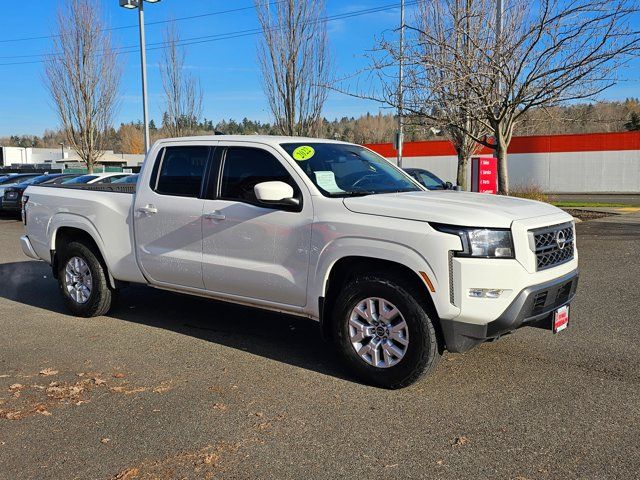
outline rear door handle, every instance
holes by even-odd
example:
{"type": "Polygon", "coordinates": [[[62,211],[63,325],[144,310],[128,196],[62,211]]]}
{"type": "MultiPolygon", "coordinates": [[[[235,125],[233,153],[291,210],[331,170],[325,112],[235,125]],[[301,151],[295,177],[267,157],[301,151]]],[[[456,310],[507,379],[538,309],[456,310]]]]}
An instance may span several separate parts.
{"type": "Polygon", "coordinates": [[[203,216],[207,219],[221,221],[226,219],[226,215],[221,212],[217,210],[216,211],[209,213],[208,213],[203,216]]]}
{"type": "Polygon", "coordinates": [[[154,205],[150,204],[146,205],[146,206],[138,208],[138,212],[145,214],[150,215],[154,214],[158,212],[158,210],[154,205]]]}

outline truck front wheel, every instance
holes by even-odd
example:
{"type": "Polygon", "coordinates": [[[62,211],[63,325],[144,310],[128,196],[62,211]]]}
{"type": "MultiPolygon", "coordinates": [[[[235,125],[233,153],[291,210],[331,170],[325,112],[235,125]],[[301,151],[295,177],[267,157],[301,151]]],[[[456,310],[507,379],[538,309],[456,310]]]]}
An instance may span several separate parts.
{"type": "Polygon", "coordinates": [[[335,303],[334,322],[338,350],[354,374],[364,382],[390,389],[402,388],[411,384],[428,372],[434,369],[440,357],[440,352],[434,325],[420,296],[421,292],[410,283],[400,278],[395,279],[368,275],[353,280],[343,288],[335,303]]]}
{"type": "Polygon", "coordinates": [[[106,271],[97,255],[83,243],[71,241],[60,254],[58,265],[58,281],[60,290],[67,308],[76,316],[85,317],[92,317],[104,315],[108,312],[112,304],[115,292],[109,288],[108,279],[106,275],[106,271]]]}

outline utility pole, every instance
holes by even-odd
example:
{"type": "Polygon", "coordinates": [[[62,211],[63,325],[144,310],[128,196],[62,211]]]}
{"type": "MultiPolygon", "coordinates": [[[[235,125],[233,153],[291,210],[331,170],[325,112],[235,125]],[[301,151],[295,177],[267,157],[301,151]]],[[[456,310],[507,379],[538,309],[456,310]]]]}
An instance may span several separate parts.
{"type": "Polygon", "coordinates": [[[400,38],[399,57],[399,72],[398,95],[398,131],[396,139],[397,159],[397,163],[398,167],[402,168],[403,152],[403,93],[404,95],[403,83],[404,71],[403,73],[404,51],[405,12],[405,1],[401,0],[400,38]]]}
{"type": "Polygon", "coordinates": [[[497,84],[498,94],[502,93],[501,92],[501,80],[500,76],[502,65],[501,56],[502,58],[502,41],[503,19],[503,0],[497,0],[496,9],[496,50],[497,62],[499,66],[498,75],[498,79],[497,84]]]}
{"type": "MultiPolygon", "coordinates": [[[[502,89],[502,81],[501,77],[502,67],[502,41],[503,19],[503,0],[496,0],[496,25],[495,48],[495,52],[498,68],[497,67],[496,97],[499,102],[502,89]]],[[[494,157],[498,158],[498,150],[494,149],[494,157]]],[[[496,104],[495,108],[497,112],[500,107],[496,104]]]]}

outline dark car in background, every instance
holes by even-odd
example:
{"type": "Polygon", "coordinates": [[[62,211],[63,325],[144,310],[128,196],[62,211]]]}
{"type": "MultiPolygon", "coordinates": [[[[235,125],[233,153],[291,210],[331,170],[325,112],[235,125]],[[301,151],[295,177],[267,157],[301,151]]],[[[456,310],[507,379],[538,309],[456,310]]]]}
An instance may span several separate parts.
{"type": "Polygon", "coordinates": [[[0,199],[0,211],[5,212],[20,212],[23,194],[27,187],[31,185],[48,185],[59,184],[65,181],[73,178],[79,175],[74,174],[45,174],[26,179],[19,183],[6,187],[4,194],[0,199]]]}
{"type": "Polygon", "coordinates": [[[9,174],[6,178],[0,179],[0,205],[4,196],[6,189],[10,187],[39,176],[42,176],[42,173],[31,173],[27,174],[9,174]]]}
{"type": "Polygon", "coordinates": [[[417,168],[404,168],[405,172],[429,190],[454,190],[457,188],[450,182],[446,182],[428,170],[417,168]]]}

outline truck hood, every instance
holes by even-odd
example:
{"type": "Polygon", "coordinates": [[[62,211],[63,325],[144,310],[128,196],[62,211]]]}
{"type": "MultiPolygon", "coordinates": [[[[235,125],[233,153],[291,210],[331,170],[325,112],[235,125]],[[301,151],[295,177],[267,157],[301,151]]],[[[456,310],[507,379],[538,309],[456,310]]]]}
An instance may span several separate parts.
{"type": "Polygon", "coordinates": [[[343,200],[345,207],[353,212],[372,215],[455,225],[498,228],[509,228],[514,220],[558,214],[561,210],[549,204],[540,202],[498,195],[484,194],[455,191],[430,191],[428,192],[411,192],[371,195],[360,197],[348,197],[343,200]]]}

